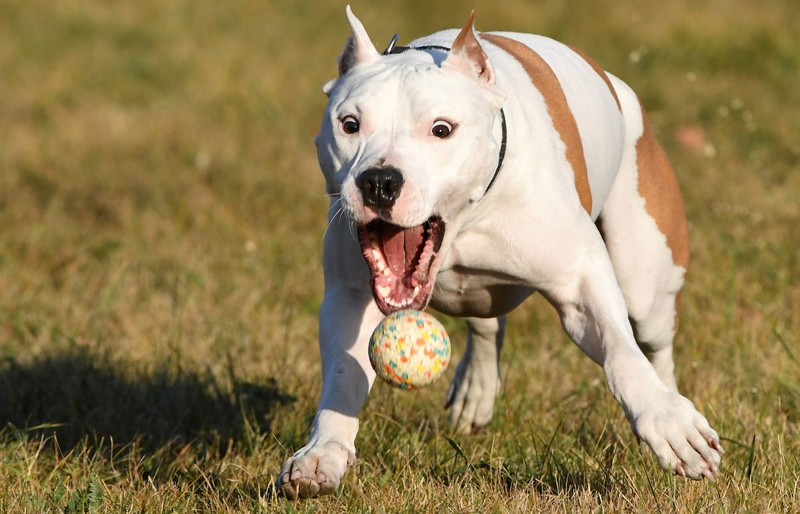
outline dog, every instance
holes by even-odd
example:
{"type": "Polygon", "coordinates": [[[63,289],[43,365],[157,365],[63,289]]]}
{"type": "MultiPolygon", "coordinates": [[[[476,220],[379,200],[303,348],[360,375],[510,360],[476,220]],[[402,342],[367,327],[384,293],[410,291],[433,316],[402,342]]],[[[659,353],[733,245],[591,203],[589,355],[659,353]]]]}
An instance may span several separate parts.
{"type": "Polygon", "coordinates": [[[463,28],[442,31],[399,47],[394,38],[385,52],[379,52],[348,5],[346,12],[352,33],[339,60],[339,76],[322,88],[329,98],[315,146],[331,200],[323,252],[325,291],[319,317],[323,388],[308,443],[287,460],[275,485],[291,498],[332,493],[355,460],[358,417],[375,377],[366,352],[370,335],[383,316],[396,310],[432,308],[467,320],[467,347],[446,395],[451,421],[460,432],[470,432],[489,423],[500,384],[499,356],[504,335],[504,316],[534,292],[539,292],[556,308],[566,333],[605,373],[611,394],[621,405],[636,436],[650,446],[663,469],[697,480],[717,477],[723,450],[717,434],[689,400],[677,393],[672,352],[678,314],[678,299],[688,264],[688,228],[677,180],[633,90],[581,52],[541,35],[474,31],[474,11],[463,28]]]}

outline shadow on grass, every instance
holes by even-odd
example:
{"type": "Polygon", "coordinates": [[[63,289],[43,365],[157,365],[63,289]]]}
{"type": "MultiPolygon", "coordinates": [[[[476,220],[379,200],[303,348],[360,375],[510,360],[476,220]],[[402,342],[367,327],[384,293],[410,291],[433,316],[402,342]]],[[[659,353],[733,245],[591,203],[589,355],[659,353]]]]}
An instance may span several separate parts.
{"type": "Polygon", "coordinates": [[[136,443],[146,449],[152,450],[185,442],[200,440],[213,445],[223,445],[243,438],[248,426],[262,433],[270,430],[274,408],[294,402],[294,397],[281,391],[272,379],[258,385],[237,379],[231,371],[227,380],[221,380],[210,373],[200,373],[166,367],[150,371],[124,369],[125,364],[78,349],[42,357],[30,364],[21,364],[11,358],[0,362],[0,426],[56,436],[60,448],[66,452],[80,444],[94,445],[103,439],[112,438],[115,444],[136,443]]]}

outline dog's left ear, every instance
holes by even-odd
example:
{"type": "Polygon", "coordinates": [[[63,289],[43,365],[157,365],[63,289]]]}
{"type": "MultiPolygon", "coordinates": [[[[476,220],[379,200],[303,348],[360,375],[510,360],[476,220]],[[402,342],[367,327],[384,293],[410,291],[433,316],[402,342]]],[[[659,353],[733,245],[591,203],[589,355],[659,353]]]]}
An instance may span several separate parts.
{"type": "Polygon", "coordinates": [[[477,39],[474,30],[475,11],[473,9],[467,22],[456,38],[449,54],[442,67],[458,71],[489,85],[494,84],[495,80],[494,72],[487,56],[477,39]]]}

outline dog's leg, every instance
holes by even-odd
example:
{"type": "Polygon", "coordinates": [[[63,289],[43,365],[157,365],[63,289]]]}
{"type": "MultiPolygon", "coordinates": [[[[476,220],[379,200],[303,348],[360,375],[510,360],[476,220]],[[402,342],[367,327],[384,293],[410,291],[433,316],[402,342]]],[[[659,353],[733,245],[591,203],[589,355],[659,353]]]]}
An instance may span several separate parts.
{"type": "Polygon", "coordinates": [[[674,334],[677,328],[678,308],[678,295],[683,283],[685,268],[674,264],[669,249],[656,238],[660,234],[652,220],[648,220],[643,208],[640,222],[632,222],[634,215],[628,207],[628,214],[622,215],[612,208],[598,220],[598,225],[602,230],[618,281],[624,296],[637,343],[656,371],[660,379],[673,391],[677,391],[672,354],[674,334]]]}
{"type": "Polygon", "coordinates": [[[718,474],[721,448],[718,435],[690,401],[672,390],[664,384],[635,341],[622,293],[617,283],[611,263],[599,233],[587,218],[585,223],[570,233],[582,233],[581,252],[571,252],[572,258],[565,259],[563,252],[558,263],[562,273],[555,274],[561,278],[541,289],[559,311],[565,330],[581,349],[604,369],[611,392],[622,406],[636,435],[647,442],[656,455],[661,466],[678,474],[695,479],[710,478],[718,474]]]}
{"type": "Polygon", "coordinates": [[[678,294],[683,284],[689,261],[688,229],[683,202],[675,174],[654,135],[645,113],[632,91],[618,83],[618,89],[628,125],[626,147],[619,170],[598,222],[611,258],[616,276],[623,292],[638,344],[650,361],[663,382],[673,390],[677,390],[672,355],[673,336],[677,327],[678,309],[678,294]]]}
{"type": "Polygon", "coordinates": [[[364,403],[375,376],[368,359],[367,347],[369,336],[382,317],[371,298],[354,291],[326,292],[320,314],[320,344],[322,359],[323,389],[318,409],[312,425],[311,435],[307,444],[286,461],[278,477],[278,485],[289,498],[310,497],[334,492],[344,474],[355,462],[355,439],[358,429],[358,415],[364,403]]]}
{"type": "Polygon", "coordinates": [[[491,420],[496,396],[499,392],[501,380],[499,361],[504,337],[505,317],[491,319],[467,318],[468,331],[466,351],[459,364],[447,394],[445,407],[450,409],[450,421],[461,433],[468,433],[487,425],[491,420]]]}
{"type": "Polygon", "coordinates": [[[277,485],[289,498],[310,497],[334,492],[346,470],[355,463],[355,440],[359,426],[358,417],[375,377],[375,373],[369,362],[367,347],[370,335],[383,316],[375,304],[369,289],[369,276],[358,246],[351,236],[348,222],[336,216],[337,211],[332,207],[330,217],[331,221],[324,244],[325,294],[320,311],[319,340],[322,363],[322,393],[308,443],[287,460],[277,478],[277,485]]]}

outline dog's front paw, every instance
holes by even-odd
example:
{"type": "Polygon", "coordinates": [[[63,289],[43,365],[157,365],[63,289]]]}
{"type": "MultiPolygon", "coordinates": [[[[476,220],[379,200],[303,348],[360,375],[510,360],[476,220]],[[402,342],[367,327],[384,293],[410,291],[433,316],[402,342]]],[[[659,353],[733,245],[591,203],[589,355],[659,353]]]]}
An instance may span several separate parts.
{"type": "Polygon", "coordinates": [[[286,461],[276,480],[277,489],[289,498],[310,498],[320,495],[331,494],[337,489],[344,474],[355,462],[355,455],[339,443],[330,441],[320,446],[312,445],[302,448],[286,461]]]}
{"type": "Polygon", "coordinates": [[[718,434],[711,427],[705,417],[696,410],[691,401],[674,392],[666,392],[664,397],[652,402],[647,410],[632,421],[632,427],[636,435],[645,441],[657,456],[660,466],[678,475],[701,481],[705,478],[714,479],[720,472],[721,455],[724,451],[720,443],[718,434]]]}
{"type": "Polygon", "coordinates": [[[445,401],[445,408],[450,409],[450,422],[460,433],[470,433],[478,430],[488,424],[492,417],[495,400],[500,388],[500,378],[496,362],[471,358],[467,354],[459,364],[455,375],[450,384],[445,401]]]}

